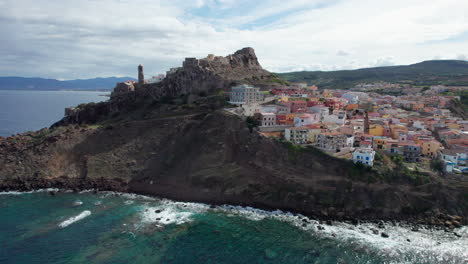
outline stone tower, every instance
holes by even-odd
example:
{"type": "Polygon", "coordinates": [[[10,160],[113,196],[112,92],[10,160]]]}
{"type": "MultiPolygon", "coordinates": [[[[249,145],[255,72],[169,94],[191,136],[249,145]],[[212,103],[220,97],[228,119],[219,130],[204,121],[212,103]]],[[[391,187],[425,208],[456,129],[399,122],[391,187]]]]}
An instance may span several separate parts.
{"type": "Polygon", "coordinates": [[[138,84],[140,84],[140,85],[144,84],[144,77],[143,66],[141,63],[138,67],[138,84]]]}

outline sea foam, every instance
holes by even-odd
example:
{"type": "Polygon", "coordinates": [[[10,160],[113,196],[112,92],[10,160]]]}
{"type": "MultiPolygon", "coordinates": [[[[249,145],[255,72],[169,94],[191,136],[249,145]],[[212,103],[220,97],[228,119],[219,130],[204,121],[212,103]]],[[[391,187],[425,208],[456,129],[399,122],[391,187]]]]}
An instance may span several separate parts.
{"type": "Polygon", "coordinates": [[[70,225],[87,217],[91,215],[91,211],[87,210],[85,210],[78,215],[71,217],[68,219],[62,222],[58,225],[59,227],[64,228],[70,225]]]}
{"type": "Polygon", "coordinates": [[[353,244],[359,249],[366,251],[373,251],[397,261],[392,263],[414,263],[421,259],[435,263],[467,263],[468,255],[468,227],[457,228],[453,231],[462,237],[457,237],[452,233],[441,230],[431,230],[423,228],[416,232],[411,231],[411,227],[404,226],[399,224],[393,225],[388,223],[384,224],[384,228],[379,229],[378,225],[370,223],[362,224],[356,226],[341,222],[334,222],[333,225],[322,225],[323,229],[319,229],[320,222],[316,220],[311,219],[299,214],[295,215],[289,212],[283,212],[279,210],[273,211],[269,211],[248,207],[224,205],[222,206],[217,206],[214,210],[233,217],[242,217],[250,220],[259,221],[266,218],[270,218],[289,223],[307,232],[310,232],[312,236],[333,239],[340,243],[348,244],[353,244]],[[391,237],[385,238],[380,235],[383,231],[391,237]],[[378,235],[374,234],[372,230],[378,230],[378,235]]]}

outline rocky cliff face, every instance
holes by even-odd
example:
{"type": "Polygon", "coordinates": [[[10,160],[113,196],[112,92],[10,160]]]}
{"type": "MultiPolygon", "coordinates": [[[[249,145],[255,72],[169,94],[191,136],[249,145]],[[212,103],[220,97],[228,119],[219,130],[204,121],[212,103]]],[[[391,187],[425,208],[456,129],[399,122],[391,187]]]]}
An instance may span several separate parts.
{"type": "Polygon", "coordinates": [[[284,144],[265,137],[247,128],[244,121],[220,110],[211,111],[200,108],[181,111],[159,108],[150,118],[116,123],[98,128],[72,125],[58,128],[39,138],[16,140],[5,140],[0,143],[0,189],[27,189],[54,186],[79,189],[86,188],[95,188],[134,192],[188,201],[249,205],[262,208],[290,210],[317,217],[341,219],[419,219],[427,223],[442,224],[449,215],[468,216],[468,209],[465,196],[467,189],[442,182],[438,182],[417,186],[402,183],[390,184],[380,182],[370,183],[365,182],[368,172],[362,171],[362,180],[350,180],[349,163],[318,152],[300,152],[284,144]]]}

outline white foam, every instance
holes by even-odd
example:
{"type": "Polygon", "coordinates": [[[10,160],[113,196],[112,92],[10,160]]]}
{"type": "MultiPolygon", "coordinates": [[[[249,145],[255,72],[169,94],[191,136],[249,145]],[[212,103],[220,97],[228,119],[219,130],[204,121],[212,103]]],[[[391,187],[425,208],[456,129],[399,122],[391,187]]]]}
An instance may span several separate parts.
{"type": "Polygon", "coordinates": [[[144,224],[155,223],[159,225],[177,224],[181,224],[192,221],[192,216],[195,214],[204,212],[210,207],[205,204],[195,203],[191,203],[175,202],[165,199],[159,201],[158,205],[154,206],[147,204],[141,207],[141,223],[144,224]]]}
{"type": "Polygon", "coordinates": [[[0,195],[16,195],[29,194],[34,193],[51,192],[57,192],[60,190],[56,188],[47,188],[45,189],[41,189],[30,191],[12,191],[0,192],[0,195]]]}
{"type": "Polygon", "coordinates": [[[79,206],[83,205],[83,202],[79,200],[76,200],[73,204],[73,206],[79,206]]]}
{"type": "Polygon", "coordinates": [[[230,216],[238,216],[257,221],[267,218],[271,218],[289,223],[308,232],[311,232],[313,236],[325,237],[349,244],[353,244],[360,249],[373,251],[381,255],[397,260],[397,263],[403,263],[408,260],[408,256],[412,256],[409,264],[422,258],[430,262],[441,263],[463,263],[463,260],[468,259],[468,227],[459,228],[454,230],[461,238],[456,237],[453,233],[448,233],[441,230],[429,230],[421,228],[418,232],[413,232],[410,227],[405,227],[398,224],[394,226],[389,224],[384,224],[385,229],[379,229],[377,225],[373,224],[362,224],[358,226],[339,222],[334,222],[332,226],[323,225],[324,230],[318,230],[319,221],[306,218],[301,215],[294,215],[288,212],[283,212],[279,210],[271,212],[253,208],[227,205],[216,207],[215,211],[220,211],[230,216]],[[386,233],[391,237],[385,238],[381,236],[381,231],[386,233]],[[303,219],[307,220],[310,223],[304,226],[303,219]],[[379,234],[375,235],[372,229],[377,229],[379,234]]]}
{"type": "Polygon", "coordinates": [[[87,210],[84,211],[79,214],[79,215],[71,217],[68,219],[62,222],[58,225],[59,227],[64,228],[68,226],[89,216],[90,214],[91,216],[91,211],[87,210]]]}

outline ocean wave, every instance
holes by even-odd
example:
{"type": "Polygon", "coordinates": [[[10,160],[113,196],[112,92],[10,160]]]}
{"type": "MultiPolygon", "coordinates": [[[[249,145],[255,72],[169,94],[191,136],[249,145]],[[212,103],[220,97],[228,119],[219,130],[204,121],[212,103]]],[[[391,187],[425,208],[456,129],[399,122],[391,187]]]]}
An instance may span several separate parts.
{"type": "Polygon", "coordinates": [[[224,213],[229,216],[237,216],[246,218],[251,220],[258,221],[266,218],[270,218],[289,223],[315,236],[329,238],[341,243],[354,245],[359,249],[370,251],[397,261],[389,263],[419,263],[423,258],[424,262],[435,263],[465,263],[468,258],[468,227],[456,228],[453,233],[447,232],[443,230],[436,230],[421,228],[416,232],[410,227],[399,224],[384,223],[383,228],[379,228],[379,225],[370,223],[361,224],[356,226],[341,222],[333,222],[333,225],[320,225],[319,221],[311,219],[299,214],[293,214],[289,212],[282,212],[281,210],[269,211],[248,207],[225,205],[216,207],[214,210],[224,213]],[[382,231],[390,236],[387,238],[381,236],[382,231]],[[458,234],[458,238],[454,233],[458,234]]]}
{"type": "Polygon", "coordinates": [[[141,224],[155,223],[160,225],[177,224],[181,224],[192,221],[192,215],[197,214],[204,213],[209,207],[208,205],[199,203],[191,203],[177,202],[166,199],[161,199],[163,200],[159,200],[157,205],[153,205],[147,204],[143,205],[141,209],[141,224]]]}
{"type": "Polygon", "coordinates": [[[59,227],[64,228],[70,225],[87,217],[91,215],[91,211],[87,210],[86,210],[75,216],[71,217],[68,219],[62,222],[58,225],[59,227]]]}
{"type": "Polygon", "coordinates": [[[30,191],[12,191],[0,192],[0,195],[15,195],[30,194],[34,193],[51,192],[57,192],[60,190],[57,188],[47,188],[45,189],[41,189],[30,191]]]}

